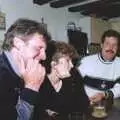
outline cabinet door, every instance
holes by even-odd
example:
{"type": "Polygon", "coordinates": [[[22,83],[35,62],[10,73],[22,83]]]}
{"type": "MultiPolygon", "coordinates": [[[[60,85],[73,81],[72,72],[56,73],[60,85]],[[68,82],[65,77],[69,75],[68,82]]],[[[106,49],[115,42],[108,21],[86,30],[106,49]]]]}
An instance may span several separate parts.
{"type": "Polygon", "coordinates": [[[101,41],[102,34],[105,33],[103,32],[109,29],[111,29],[111,23],[107,21],[100,19],[92,17],[91,20],[91,38],[92,36],[91,42],[94,43],[100,43],[101,41]]]}

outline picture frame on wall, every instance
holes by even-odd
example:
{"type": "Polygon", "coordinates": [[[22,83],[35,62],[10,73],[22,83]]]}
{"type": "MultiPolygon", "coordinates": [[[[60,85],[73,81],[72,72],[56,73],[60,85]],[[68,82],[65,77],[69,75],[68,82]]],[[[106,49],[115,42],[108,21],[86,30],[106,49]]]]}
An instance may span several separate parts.
{"type": "Polygon", "coordinates": [[[6,21],[5,14],[4,13],[0,13],[0,30],[5,30],[6,28],[6,21]]]}

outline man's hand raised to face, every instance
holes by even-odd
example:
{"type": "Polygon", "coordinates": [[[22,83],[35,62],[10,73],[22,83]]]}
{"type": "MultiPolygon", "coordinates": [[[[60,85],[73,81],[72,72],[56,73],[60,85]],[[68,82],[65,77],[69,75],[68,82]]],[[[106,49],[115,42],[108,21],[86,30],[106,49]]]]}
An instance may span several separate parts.
{"type": "Polygon", "coordinates": [[[25,63],[22,57],[20,56],[17,58],[19,62],[18,63],[18,67],[21,75],[25,83],[25,88],[28,88],[35,91],[39,91],[39,89],[44,80],[45,75],[46,71],[45,73],[45,68],[40,64],[38,60],[33,59],[29,59],[25,65],[25,63]]]}

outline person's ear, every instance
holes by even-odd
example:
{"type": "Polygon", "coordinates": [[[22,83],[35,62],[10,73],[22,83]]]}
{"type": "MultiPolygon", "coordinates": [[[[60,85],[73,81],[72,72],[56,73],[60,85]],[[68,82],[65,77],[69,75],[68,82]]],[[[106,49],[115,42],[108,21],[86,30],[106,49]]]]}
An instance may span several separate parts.
{"type": "Polygon", "coordinates": [[[24,41],[17,37],[16,36],[13,40],[13,43],[16,48],[19,49],[24,46],[24,41]]]}
{"type": "Polygon", "coordinates": [[[57,63],[54,61],[51,62],[51,67],[54,68],[56,67],[57,63]]]}
{"type": "Polygon", "coordinates": [[[100,44],[101,50],[103,47],[103,43],[100,44]]]}

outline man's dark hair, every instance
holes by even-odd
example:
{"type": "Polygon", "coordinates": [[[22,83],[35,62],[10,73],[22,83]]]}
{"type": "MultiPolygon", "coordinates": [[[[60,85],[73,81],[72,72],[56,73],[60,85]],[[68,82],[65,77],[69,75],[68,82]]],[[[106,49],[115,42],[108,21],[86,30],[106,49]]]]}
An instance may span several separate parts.
{"type": "Polygon", "coordinates": [[[118,42],[118,47],[120,43],[120,33],[114,30],[110,29],[111,30],[108,30],[104,32],[102,37],[101,42],[104,43],[106,37],[113,37],[117,38],[118,42]]]}
{"type": "Polygon", "coordinates": [[[3,42],[2,49],[6,50],[10,50],[13,46],[13,41],[14,37],[18,37],[22,39],[22,40],[26,42],[27,41],[29,40],[29,37],[36,33],[40,34],[41,36],[42,34],[46,42],[50,40],[51,39],[50,35],[43,25],[43,24],[40,23],[36,21],[27,19],[19,19],[17,20],[10,26],[5,34],[5,37],[3,42]]]}

